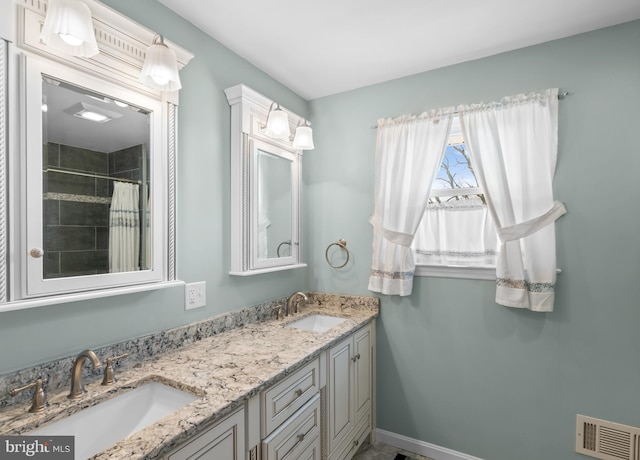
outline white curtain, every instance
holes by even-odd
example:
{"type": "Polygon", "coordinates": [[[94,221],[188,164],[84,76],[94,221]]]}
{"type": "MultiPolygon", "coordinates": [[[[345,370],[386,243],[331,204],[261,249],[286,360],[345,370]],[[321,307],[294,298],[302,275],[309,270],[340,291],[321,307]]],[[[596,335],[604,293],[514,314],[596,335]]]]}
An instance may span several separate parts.
{"type": "Polygon", "coordinates": [[[424,212],[430,190],[443,156],[452,118],[453,107],[416,116],[379,120],[378,125],[375,165],[375,182],[374,213],[371,218],[373,229],[373,246],[372,267],[368,290],[385,294],[406,296],[411,294],[415,265],[411,244],[424,212]]]}
{"type": "Polygon", "coordinates": [[[110,210],[109,229],[109,270],[112,274],[116,272],[135,271],[139,269],[140,237],[139,192],[138,184],[115,182],[110,210]]]}
{"type": "Polygon", "coordinates": [[[416,263],[425,265],[486,266],[495,266],[498,247],[498,240],[495,227],[486,206],[479,197],[474,197],[445,202],[428,204],[422,221],[416,233],[412,247],[415,251],[416,263]]]}
{"type": "Polygon", "coordinates": [[[566,212],[562,203],[553,200],[552,182],[556,167],[557,145],[558,89],[551,89],[544,92],[505,98],[498,103],[460,106],[458,110],[463,132],[479,182],[484,191],[501,242],[496,271],[497,280],[496,303],[503,305],[545,312],[553,310],[556,275],[555,220],[566,212]]]}

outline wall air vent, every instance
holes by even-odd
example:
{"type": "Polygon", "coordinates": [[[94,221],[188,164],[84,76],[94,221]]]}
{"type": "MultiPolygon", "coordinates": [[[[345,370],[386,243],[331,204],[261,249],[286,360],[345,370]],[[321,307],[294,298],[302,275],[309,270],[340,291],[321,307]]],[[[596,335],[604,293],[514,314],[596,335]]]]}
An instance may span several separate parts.
{"type": "Polygon", "coordinates": [[[582,454],[604,460],[640,460],[640,428],[620,424],[577,414],[576,425],[576,452],[582,454]]]}

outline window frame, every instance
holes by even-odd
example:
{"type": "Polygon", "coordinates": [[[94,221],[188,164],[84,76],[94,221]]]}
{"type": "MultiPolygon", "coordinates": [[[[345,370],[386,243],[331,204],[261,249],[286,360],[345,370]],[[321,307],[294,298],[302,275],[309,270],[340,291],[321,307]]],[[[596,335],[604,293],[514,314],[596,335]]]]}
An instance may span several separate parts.
{"type": "MultiPolygon", "coordinates": [[[[414,276],[423,277],[437,277],[459,279],[496,280],[496,266],[474,266],[422,264],[416,263],[415,267],[414,276]]],[[[480,185],[476,187],[468,187],[456,189],[433,189],[430,191],[429,198],[435,197],[439,198],[463,195],[476,195],[485,194],[480,185]]],[[[454,118],[448,138],[447,146],[454,145],[464,144],[464,139],[462,135],[459,123],[457,123],[457,114],[454,118]]]]}

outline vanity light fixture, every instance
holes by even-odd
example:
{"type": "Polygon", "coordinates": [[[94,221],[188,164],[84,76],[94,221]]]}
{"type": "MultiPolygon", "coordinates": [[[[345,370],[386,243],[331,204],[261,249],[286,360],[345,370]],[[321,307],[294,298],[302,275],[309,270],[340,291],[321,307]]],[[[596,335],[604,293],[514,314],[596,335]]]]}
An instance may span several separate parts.
{"type": "Polygon", "coordinates": [[[181,85],[178,70],[176,53],[165,44],[162,35],[156,35],[152,43],[147,50],[140,77],[140,82],[149,87],[154,89],[170,91],[176,91],[181,89],[181,85]]]}
{"type": "Polygon", "coordinates": [[[265,130],[265,134],[270,137],[276,139],[289,139],[291,135],[287,113],[281,109],[277,103],[273,102],[270,107],[267,117],[266,125],[260,127],[265,130]]]}
{"type": "Polygon", "coordinates": [[[312,128],[310,127],[310,123],[305,119],[301,119],[297,128],[296,127],[295,136],[292,144],[293,148],[301,150],[314,150],[313,135],[312,128]]]}
{"type": "Polygon", "coordinates": [[[46,45],[58,50],[63,51],[77,57],[92,57],[100,52],[96,41],[90,8],[80,0],[49,0],[46,18],[40,36],[41,41],[46,45]]]}

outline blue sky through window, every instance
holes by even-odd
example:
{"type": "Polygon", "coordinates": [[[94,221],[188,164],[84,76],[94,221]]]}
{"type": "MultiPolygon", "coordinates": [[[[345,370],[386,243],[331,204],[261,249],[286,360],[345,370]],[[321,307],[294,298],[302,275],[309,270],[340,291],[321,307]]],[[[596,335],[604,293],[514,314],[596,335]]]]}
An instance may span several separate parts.
{"type": "Polygon", "coordinates": [[[432,189],[450,189],[455,188],[478,187],[476,179],[473,173],[469,167],[468,154],[465,150],[465,144],[447,145],[440,169],[433,184],[432,189]]]}

